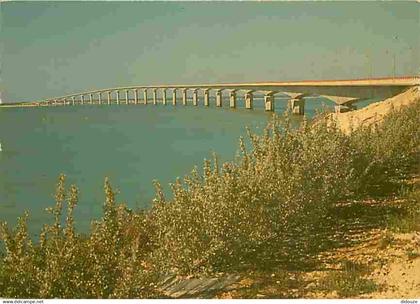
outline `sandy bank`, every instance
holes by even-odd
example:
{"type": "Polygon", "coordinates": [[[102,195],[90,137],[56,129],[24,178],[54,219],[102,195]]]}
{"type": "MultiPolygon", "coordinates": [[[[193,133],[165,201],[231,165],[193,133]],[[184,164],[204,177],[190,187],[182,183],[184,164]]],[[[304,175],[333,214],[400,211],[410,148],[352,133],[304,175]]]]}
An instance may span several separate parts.
{"type": "Polygon", "coordinates": [[[343,113],[333,113],[329,115],[328,119],[335,120],[338,126],[344,133],[348,134],[353,129],[363,126],[369,126],[381,122],[387,114],[394,110],[398,110],[405,106],[406,106],[415,102],[420,102],[420,87],[416,86],[411,88],[404,92],[389,99],[371,104],[368,106],[359,110],[343,113]]]}

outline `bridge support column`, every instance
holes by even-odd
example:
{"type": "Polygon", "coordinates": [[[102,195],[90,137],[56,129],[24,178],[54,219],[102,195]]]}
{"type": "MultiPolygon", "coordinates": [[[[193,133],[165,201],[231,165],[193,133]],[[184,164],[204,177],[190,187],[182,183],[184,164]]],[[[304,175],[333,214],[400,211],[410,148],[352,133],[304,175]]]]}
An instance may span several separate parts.
{"type": "Polygon", "coordinates": [[[236,91],[232,90],[230,93],[230,108],[236,108],[236,91]]]}
{"type": "Polygon", "coordinates": [[[155,87],[153,90],[153,104],[156,105],[157,105],[157,90],[155,87]]]}
{"type": "Polygon", "coordinates": [[[177,102],[177,93],[176,89],[173,89],[172,94],[172,102],[173,106],[176,106],[177,102]]]}
{"type": "Polygon", "coordinates": [[[93,95],[94,94],[90,93],[89,98],[90,104],[93,104],[93,95]]]}
{"type": "Polygon", "coordinates": [[[75,104],[75,98],[73,95],[71,98],[72,102],[73,107],[75,104]]]}
{"type": "Polygon", "coordinates": [[[129,92],[127,89],[125,92],[125,98],[126,104],[129,104],[129,92]]]}
{"type": "Polygon", "coordinates": [[[186,88],[182,90],[182,101],[184,106],[188,105],[187,104],[187,90],[186,88]]]}
{"type": "Polygon", "coordinates": [[[84,95],[81,95],[80,98],[82,106],[84,103],[84,95]]]}
{"type": "Polygon", "coordinates": [[[148,99],[147,90],[145,87],[143,94],[144,92],[144,104],[146,105],[148,103],[148,99]]]}
{"type": "Polygon", "coordinates": [[[167,98],[166,89],[162,89],[162,104],[165,105],[167,104],[167,98]]]}
{"type": "Polygon", "coordinates": [[[305,101],[303,98],[294,98],[289,101],[289,107],[290,111],[294,114],[300,115],[304,115],[305,101]]]}
{"type": "Polygon", "coordinates": [[[352,111],[357,109],[357,107],[356,105],[348,104],[345,104],[341,105],[335,105],[335,112],[338,113],[342,113],[352,111]]]}
{"type": "Polygon", "coordinates": [[[101,104],[102,104],[102,96],[101,92],[98,92],[98,103],[101,104]]]}
{"type": "Polygon", "coordinates": [[[253,93],[251,92],[247,92],[244,97],[245,101],[245,108],[248,109],[253,109],[253,93]]]}
{"type": "Polygon", "coordinates": [[[193,94],[193,105],[196,106],[198,105],[198,90],[196,89],[194,89],[193,94]]]}
{"type": "Polygon", "coordinates": [[[134,100],[135,104],[138,104],[138,90],[136,89],[132,90],[134,91],[134,100]]]}
{"type": "Polygon", "coordinates": [[[111,103],[111,91],[108,91],[107,94],[107,102],[109,106],[111,103]]]}
{"type": "Polygon", "coordinates": [[[116,92],[117,103],[119,106],[120,102],[120,92],[118,89],[116,92]]]}
{"type": "Polygon", "coordinates": [[[268,111],[274,111],[274,97],[272,92],[265,94],[264,99],[265,110],[268,111]]]}
{"type": "Polygon", "coordinates": [[[223,98],[222,94],[222,90],[218,89],[220,90],[216,90],[216,107],[222,107],[223,98]]]}
{"type": "Polygon", "coordinates": [[[207,106],[208,108],[209,104],[209,89],[205,89],[204,92],[204,106],[207,106]]]}

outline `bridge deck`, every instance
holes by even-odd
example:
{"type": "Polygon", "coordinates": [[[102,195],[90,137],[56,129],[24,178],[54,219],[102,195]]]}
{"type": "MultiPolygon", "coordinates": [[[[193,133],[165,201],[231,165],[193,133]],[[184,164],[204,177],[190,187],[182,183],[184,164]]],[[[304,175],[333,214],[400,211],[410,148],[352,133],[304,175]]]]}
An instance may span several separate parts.
{"type": "MultiPolygon", "coordinates": [[[[105,95],[110,92],[133,91],[133,90],[166,89],[174,90],[183,89],[189,90],[193,89],[208,90],[223,90],[251,92],[259,92],[271,94],[281,93],[285,93],[291,96],[307,96],[311,95],[320,96],[324,96],[332,100],[337,104],[349,104],[363,99],[376,98],[389,98],[411,87],[420,85],[420,76],[408,76],[406,77],[384,78],[354,79],[348,80],[315,80],[293,81],[267,82],[229,83],[203,84],[169,84],[129,86],[101,89],[97,89],[46,99],[46,101],[62,100],[74,97],[77,98],[100,93],[105,95]]],[[[121,101],[125,97],[121,96],[121,101]]]]}

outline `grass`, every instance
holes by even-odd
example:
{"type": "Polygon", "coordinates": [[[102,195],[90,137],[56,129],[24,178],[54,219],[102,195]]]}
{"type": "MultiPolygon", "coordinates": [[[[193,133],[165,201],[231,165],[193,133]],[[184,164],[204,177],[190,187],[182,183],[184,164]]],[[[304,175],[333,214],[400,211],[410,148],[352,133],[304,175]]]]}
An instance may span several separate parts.
{"type": "Polygon", "coordinates": [[[398,208],[400,209],[398,213],[393,213],[388,216],[388,225],[390,230],[394,232],[404,233],[414,231],[420,231],[420,188],[417,187],[405,193],[402,197],[404,203],[398,208]]]}
{"type": "Polygon", "coordinates": [[[321,280],[320,285],[322,289],[328,292],[336,291],[339,297],[345,297],[345,298],[358,296],[366,293],[370,293],[378,289],[378,286],[371,280],[365,277],[371,270],[365,265],[359,264],[352,262],[348,261],[344,261],[342,265],[342,269],[337,271],[330,271],[325,278],[321,280]]]}
{"type": "MultiPolygon", "coordinates": [[[[164,196],[161,185],[155,181],[156,194],[151,210],[135,213],[117,202],[110,183],[106,178],[104,186],[105,197],[102,218],[92,224],[91,232],[84,236],[75,231],[73,212],[78,202],[78,189],[75,185],[66,186],[64,175],[59,178],[54,206],[48,210],[55,222],[45,226],[34,243],[27,233],[27,214],[20,218],[17,227],[10,229],[6,223],[1,224],[0,235],[6,249],[5,255],[0,262],[0,297],[34,298],[151,298],[160,296],[155,286],[159,277],[167,272],[182,275],[204,275],[225,272],[267,271],[274,266],[284,266],[289,270],[316,266],[315,253],[338,245],[329,237],[333,231],[322,230],[328,222],[340,232],[340,218],[346,218],[346,226],[367,212],[380,217],[385,209],[380,205],[367,208],[351,201],[395,193],[419,161],[420,133],[418,123],[420,116],[420,102],[401,111],[389,115],[381,126],[360,129],[347,136],[333,126],[322,123],[311,125],[305,120],[298,129],[292,128],[287,115],[282,118],[274,117],[261,135],[248,131],[248,139],[240,139],[239,155],[235,161],[219,164],[216,154],[212,161],[205,160],[201,170],[194,168],[188,176],[177,180],[171,185],[173,198],[169,200],[164,196]]],[[[365,269],[359,265],[344,262],[341,270],[329,274],[324,282],[325,289],[336,290],[341,297],[350,296],[375,290],[374,284],[364,277],[365,269]]],[[[389,212],[385,224],[396,229],[418,229],[418,191],[407,195],[407,203],[397,212],[389,212]]],[[[339,244],[349,244],[348,233],[343,232],[339,244]]],[[[391,241],[384,237],[383,246],[391,241]]]]}
{"type": "Polygon", "coordinates": [[[390,246],[394,242],[394,238],[392,232],[391,232],[387,230],[386,231],[382,233],[379,243],[379,247],[380,249],[384,249],[390,246]]]}
{"type": "Polygon", "coordinates": [[[408,249],[410,250],[407,250],[406,254],[409,259],[415,259],[420,257],[420,252],[412,249],[408,249]]]}

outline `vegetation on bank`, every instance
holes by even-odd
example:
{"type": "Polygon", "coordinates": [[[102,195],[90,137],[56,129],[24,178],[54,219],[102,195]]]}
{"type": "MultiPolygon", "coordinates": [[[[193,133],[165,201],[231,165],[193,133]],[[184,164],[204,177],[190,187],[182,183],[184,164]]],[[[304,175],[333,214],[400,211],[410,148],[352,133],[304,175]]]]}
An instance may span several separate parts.
{"type": "MultiPolygon", "coordinates": [[[[202,170],[194,168],[189,175],[171,185],[173,198],[165,198],[160,184],[155,181],[156,193],[152,209],[136,213],[117,203],[109,180],[105,181],[105,199],[102,218],[93,223],[89,235],[81,235],[75,230],[73,213],[78,201],[77,186],[66,187],[64,175],[59,177],[55,206],[49,210],[55,222],[44,227],[37,242],[33,243],[28,235],[26,223],[28,215],[21,217],[16,228],[11,231],[5,222],[1,226],[0,235],[7,251],[0,263],[0,296],[26,298],[128,298],[161,296],[154,286],[163,274],[197,275],[216,272],[258,270],[269,268],[274,263],[297,263],[315,248],[322,248],[321,240],[312,237],[327,217],[331,220],[331,210],[337,203],[363,197],[393,193],[400,188],[399,184],[418,164],[420,149],[420,101],[398,112],[391,113],[379,127],[355,129],[350,135],[344,135],[333,125],[322,122],[310,125],[306,120],[298,129],[292,128],[287,115],[273,118],[261,135],[248,131],[248,138],[240,140],[240,153],[235,161],[219,165],[216,155],[212,161],[205,160],[202,170]],[[246,149],[247,140],[252,148],[246,149]]],[[[404,210],[407,216],[390,219],[391,226],[418,229],[420,200],[413,198],[404,210]]],[[[342,296],[354,294],[351,286],[363,286],[368,290],[375,288],[355,275],[349,288],[339,277],[325,283],[326,288],[343,288],[342,296]]],[[[345,270],[352,275],[358,273],[353,266],[345,270]]]]}

